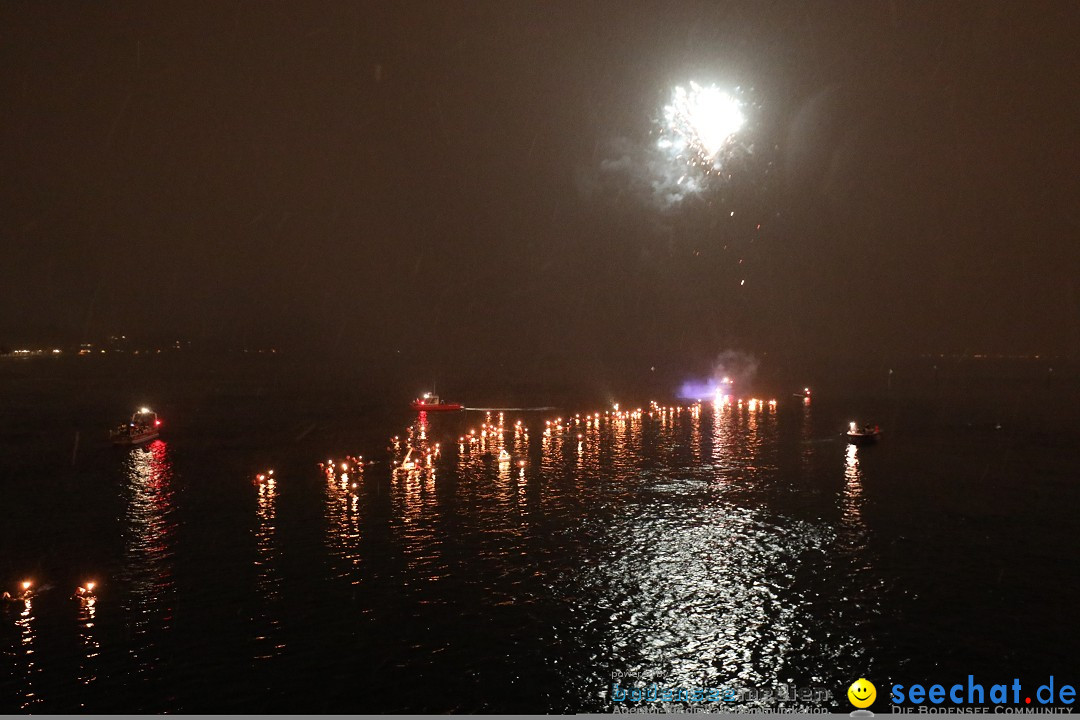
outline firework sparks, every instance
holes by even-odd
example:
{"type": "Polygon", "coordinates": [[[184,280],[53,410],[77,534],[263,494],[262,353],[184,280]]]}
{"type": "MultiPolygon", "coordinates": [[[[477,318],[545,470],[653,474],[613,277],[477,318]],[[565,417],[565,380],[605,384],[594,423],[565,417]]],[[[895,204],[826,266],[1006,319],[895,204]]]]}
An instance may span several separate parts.
{"type": "Polygon", "coordinates": [[[704,168],[707,172],[718,169],[736,134],[746,123],[742,104],[737,98],[714,85],[704,87],[692,82],[688,88],[679,86],[674,89],[671,101],[663,110],[664,130],[657,146],[690,165],[704,168]]]}
{"type": "MultiPolygon", "coordinates": [[[[756,106],[746,98],[739,87],[727,91],[715,85],[704,86],[691,82],[672,89],[668,104],[655,110],[653,140],[643,145],[630,138],[615,138],[610,141],[595,176],[582,174],[582,188],[592,193],[605,185],[619,196],[627,189],[645,198],[662,211],[671,210],[691,198],[704,196],[729,184],[735,176],[751,168],[747,164],[754,147],[747,136],[753,129],[753,115],[748,108],[756,106]]],[[[729,207],[722,210],[727,214],[732,212],[729,207]]]]}

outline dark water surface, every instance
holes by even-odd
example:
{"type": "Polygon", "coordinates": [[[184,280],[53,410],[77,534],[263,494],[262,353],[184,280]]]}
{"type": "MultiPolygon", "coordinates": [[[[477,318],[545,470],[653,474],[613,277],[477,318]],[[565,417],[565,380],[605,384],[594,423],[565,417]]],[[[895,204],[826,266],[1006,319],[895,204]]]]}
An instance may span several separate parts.
{"type": "Polygon", "coordinates": [[[611,708],[611,684],[725,687],[764,693],[785,685],[832,692],[834,708],[846,710],[845,688],[861,675],[877,683],[963,680],[970,672],[991,682],[1073,674],[1080,637],[1074,613],[1080,590],[1076,512],[1080,502],[1075,386],[1034,371],[981,377],[927,375],[919,393],[904,384],[845,394],[837,381],[805,404],[775,384],[777,404],[649,413],[645,390],[621,407],[646,409],[642,416],[604,416],[610,398],[569,391],[546,403],[542,389],[476,400],[560,404],[558,412],[505,412],[502,433],[465,447],[457,439],[486,421],[480,412],[416,420],[396,386],[356,391],[332,382],[294,383],[272,365],[172,379],[136,366],[120,372],[21,362],[0,368],[4,398],[0,467],[0,586],[14,593],[24,577],[36,583],[32,598],[0,607],[0,711],[430,711],[601,711],[611,708]],[[152,402],[166,420],[162,440],[135,450],[111,448],[103,439],[107,428],[141,402],[152,402]],[[837,435],[851,418],[879,421],[887,433],[879,446],[854,449],[837,435]],[[100,583],[93,603],[71,595],[88,578],[100,583]],[[359,472],[344,458],[351,453],[376,462],[359,472]],[[411,446],[420,467],[395,470],[411,446]],[[564,428],[545,434],[545,421],[562,416],[564,428]],[[596,412],[600,420],[574,422],[574,414],[596,412]]]}

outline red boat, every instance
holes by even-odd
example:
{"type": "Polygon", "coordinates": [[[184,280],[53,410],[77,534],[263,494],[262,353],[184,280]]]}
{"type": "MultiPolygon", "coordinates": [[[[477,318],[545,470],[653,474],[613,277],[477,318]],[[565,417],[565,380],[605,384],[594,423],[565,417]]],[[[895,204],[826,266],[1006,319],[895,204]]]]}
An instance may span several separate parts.
{"type": "Polygon", "coordinates": [[[463,405],[456,403],[452,403],[442,402],[437,394],[430,393],[426,393],[420,398],[418,398],[411,403],[411,408],[416,411],[431,412],[447,412],[460,411],[464,409],[463,405]]]}

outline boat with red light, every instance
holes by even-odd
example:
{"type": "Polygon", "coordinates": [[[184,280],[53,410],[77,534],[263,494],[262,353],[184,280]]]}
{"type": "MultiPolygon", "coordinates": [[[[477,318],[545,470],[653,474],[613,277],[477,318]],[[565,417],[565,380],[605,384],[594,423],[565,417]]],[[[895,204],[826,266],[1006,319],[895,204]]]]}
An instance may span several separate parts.
{"type": "Polygon", "coordinates": [[[119,426],[110,433],[110,438],[115,445],[138,445],[159,437],[159,432],[162,422],[151,409],[144,407],[135,412],[128,423],[119,426]]]}
{"type": "Polygon", "coordinates": [[[415,411],[432,412],[452,412],[464,410],[464,405],[458,403],[443,402],[439,396],[433,393],[425,393],[424,395],[416,399],[412,402],[410,407],[415,411]]]}
{"type": "Polygon", "coordinates": [[[846,436],[849,443],[855,445],[866,445],[875,444],[881,436],[881,430],[880,426],[867,424],[859,428],[855,422],[850,422],[846,436]]]}

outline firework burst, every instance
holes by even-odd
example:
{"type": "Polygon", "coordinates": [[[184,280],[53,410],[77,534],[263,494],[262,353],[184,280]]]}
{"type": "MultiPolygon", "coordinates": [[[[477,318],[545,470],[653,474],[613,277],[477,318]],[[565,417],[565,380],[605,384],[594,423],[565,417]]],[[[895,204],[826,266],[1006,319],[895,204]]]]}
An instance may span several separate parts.
{"type": "Polygon", "coordinates": [[[734,147],[735,138],[746,122],[742,101],[714,85],[704,86],[691,82],[688,87],[678,86],[674,89],[670,103],[663,110],[661,136],[657,144],[658,148],[673,159],[690,166],[698,168],[709,174],[720,171],[725,159],[734,147]]]}

